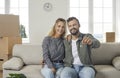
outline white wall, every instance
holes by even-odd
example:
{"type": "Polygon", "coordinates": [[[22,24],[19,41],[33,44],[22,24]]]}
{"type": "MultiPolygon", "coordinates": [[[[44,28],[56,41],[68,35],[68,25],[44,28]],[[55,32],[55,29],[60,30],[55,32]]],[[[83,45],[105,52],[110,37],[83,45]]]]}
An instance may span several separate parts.
{"type": "Polygon", "coordinates": [[[68,6],[68,0],[29,0],[29,23],[30,39],[30,43],[33,44],[41,44],[42,41],[45,36],[46,36],[50,29],[53,25],[56,19],[60,17],[64,18],[66,19],[68,15],[68,8],[67,10],[68,6]],[[43,5],[45,2],[49,2],[52,3],[53,7],[53,9],[49,12],[44,11],[43,9],[43,5]]]}
{"type": "MultiPolygon", "coordinates": [[[[120,32],[120,0],[116,0],[116,21],[117,29],[116,27],[117,33],[120,32]]],[[[120,41],[120,38],[115,38],[119,40],[116,41],[120,41]]],[[[116,34],[118,35],[120,34],[116,34]]],[[[118,37],[119,36],[117,36],[117,37],[118,37]]]]}
{"type": "Polygon", "coordinates": [[[116,7],[117,7],[116,11],[117,15],[116,13],[117,17],[117,22],[120,27],[120,0],[115,0],[117,1],[116,4],[117,2],[116,7]]]}

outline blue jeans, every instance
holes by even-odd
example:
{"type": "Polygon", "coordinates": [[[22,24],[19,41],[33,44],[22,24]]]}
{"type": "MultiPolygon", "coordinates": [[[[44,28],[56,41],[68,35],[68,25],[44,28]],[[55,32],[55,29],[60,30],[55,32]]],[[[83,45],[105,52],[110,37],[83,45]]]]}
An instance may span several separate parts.
{"type": "Polygon", "coordinates": [[[77,73],[74,68],[68,67],[64,67],[64,69],[62,70],[60,78],[77,78],[77,73]]]}
{"type": "Polygon", "coordinates": [[[81,66],[77,65],[73,65],[73,67],[76,71],[78,75],[78,78],[94,78],[95,76],[95,70],[91,67],[81,66]]]}
{"type": "Polygon", "coordinates": [[[61,74],[61,78],[94,78],[95,74],[95,72],[93,68],[89,67],[81,66],[77,65],[73,65],[73,67],[65,67],[62,72],[61,74]]]}
{"type": "Polygon", "coordinates": [[[41,69],[41,73],[44,77],[45,78],[60,78],[61,70],[62,72],[64,65],[63,67],[63,63],[54,63],[54,65],[57,71],[56,74],[53,73],[50,68],[49,69],[47,65],[43,65],[45,66],[41,69]]]}

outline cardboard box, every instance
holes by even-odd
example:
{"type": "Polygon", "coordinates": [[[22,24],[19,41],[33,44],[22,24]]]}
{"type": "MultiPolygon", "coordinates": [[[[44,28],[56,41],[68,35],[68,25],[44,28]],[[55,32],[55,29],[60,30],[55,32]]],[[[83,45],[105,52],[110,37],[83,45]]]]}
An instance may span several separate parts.
{"type": "Polygon", "coordinates": [[[18,15],[4,14],[0,14],[0,37],[4,37],[15,36],[20,36],[20,32],[19,31],[20,27],[19,22],[19,16],[18,15]]]}
{"type": "Polygon", "coordinates": [[[20,36],[20,29],[19,20],[19,16],[18,15],[4,14],[0,14],[0,53],[4,52],[8,52],[4,54],[11,54],[12,52],[12,48],[14,45],[15,44],[21,44],[22,42],[22,38],[20,36]]]}
{"type": "Polygon", "coordinates": [[[22,41],[21,37],[1,37],[0,40],[0,53],[3,54],[12,54],[12,49],[15,44],[21,44],[22,42],[22,41]],[[4,52],[6,53],[1,53],[4,52]]]}
{"type": "Polygon", "coordinates": [[[106,32],[106,42],[115,42],[115,32],[106,32]]]}
{"type": "Polygon", "coordinates": [[[12,50],[14,45],[17,44],[21,44],[22,42],[22,38],[20,36],[20,29],[19,20],[19,16],[17,15],[4,14],[0,14],[0,71],[2,68],[2,64],[12,56],[12,50]]]}
{"type": "Polygon", "coordinates": [[[0,55],[0,61],[6,62],[4,61],[6,61],[13,56],[11,55],[5,54],[1,54],[3,55],[0,55]]]}
{"type": "MultiPolygon", "coordinates": [[[[6,61],[12,57],[12,55],[10,54],[3,54],[1,55],[0,56],[0,61],[6,61]]],[[[4,52],[3,51],[3,53],[4,53],[4,52]]]]}
{"type": "Polygon", "coordinates": [[[0,61],[0,70],[2,70],[2,65],[4,62],[5,61],[0,61]]]}

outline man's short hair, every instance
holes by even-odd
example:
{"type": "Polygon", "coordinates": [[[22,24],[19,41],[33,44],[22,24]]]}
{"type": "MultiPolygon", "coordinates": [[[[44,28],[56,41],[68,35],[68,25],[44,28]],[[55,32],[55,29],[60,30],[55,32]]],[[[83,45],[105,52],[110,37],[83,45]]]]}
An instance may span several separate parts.
{"type": "Polygon", "coordinates": [[[67,20],[67,22],[69,22],[73,20],[76,20],[78,23],[80,27],[80,25],[79,20],[75,17],[69,17],[67,20]]]}

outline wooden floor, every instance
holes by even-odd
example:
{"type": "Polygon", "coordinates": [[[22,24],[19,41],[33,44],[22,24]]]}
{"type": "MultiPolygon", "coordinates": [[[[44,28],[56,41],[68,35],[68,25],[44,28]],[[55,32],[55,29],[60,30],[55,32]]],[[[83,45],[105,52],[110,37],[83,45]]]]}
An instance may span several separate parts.
{"type": "Polygon", "coordinates": [[[2,78],[2,71],[0,71],[0,78],[2,78]]]}

